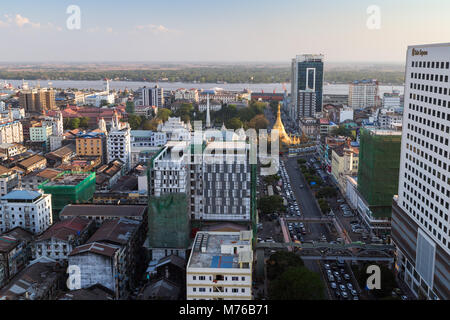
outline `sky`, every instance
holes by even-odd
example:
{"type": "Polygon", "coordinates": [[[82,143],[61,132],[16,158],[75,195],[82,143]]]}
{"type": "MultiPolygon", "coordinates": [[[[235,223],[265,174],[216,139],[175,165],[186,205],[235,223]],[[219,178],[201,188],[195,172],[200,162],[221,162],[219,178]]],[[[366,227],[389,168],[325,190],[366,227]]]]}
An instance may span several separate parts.
{"type": "Polygon", "coordinates": [[[10,1],[1,0],[0,5],[0,62],[88,62],[134,61],[147,62],[288,62],[299,53],[322,53],[329,62],[387,62],[404,63],[407,45],[450,42],[450,0],[230,0],[126,0],[69,0],[32,0],[10,1]],[[72,16],[66,12],[71,4],[80,8],[80,29],[69,30],[66,21],[72,16]],[[369,10],[371,6],[376,6],[375,11],[369,10]]]}

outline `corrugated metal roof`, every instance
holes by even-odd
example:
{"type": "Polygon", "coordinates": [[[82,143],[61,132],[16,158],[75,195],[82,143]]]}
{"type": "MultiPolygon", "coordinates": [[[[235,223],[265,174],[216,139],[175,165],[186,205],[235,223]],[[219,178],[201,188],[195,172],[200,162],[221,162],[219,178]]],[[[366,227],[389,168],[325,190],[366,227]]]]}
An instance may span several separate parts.
{"type": "Polygon", "coordinates": [[[3,200],[34,200],[38,198],[42,195],[40,192],[27,190],[14,190],[9,193],[1,198],[3,200]]]}

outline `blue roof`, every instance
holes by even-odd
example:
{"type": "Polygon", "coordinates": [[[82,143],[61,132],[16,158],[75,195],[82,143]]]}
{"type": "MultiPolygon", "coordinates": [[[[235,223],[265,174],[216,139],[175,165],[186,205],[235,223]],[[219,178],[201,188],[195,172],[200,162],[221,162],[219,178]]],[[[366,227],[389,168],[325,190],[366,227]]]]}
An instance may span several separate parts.
{"type": "Polygon", "coordinates": [[[229,256],[213,256],[211,263],[211,268],[232,268],[233,266],[233,257],[229,256]]]}
{"type": "Polygon", "coordinates": [[[0,199],[5,200],[34,200],[38,198],[42,195],[40,192],[27,190],[14,190],[7,194],[0,199]]]}

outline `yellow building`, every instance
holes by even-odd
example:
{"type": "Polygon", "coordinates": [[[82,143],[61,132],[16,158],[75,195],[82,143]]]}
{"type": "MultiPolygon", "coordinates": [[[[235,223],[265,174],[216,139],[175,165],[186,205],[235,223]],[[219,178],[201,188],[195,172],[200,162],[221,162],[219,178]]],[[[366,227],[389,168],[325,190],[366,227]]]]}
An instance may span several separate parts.
{"type": "Polygon", "coordinates": [[[104,133],[96,132],[91,132],[86,134],[81,134],[76,137],[76,151],[77,155],[82,156],[100,156],[103,164],[106,160],[106,137],[104,133]]]}
{"type": "Polygon", "coordinates": [[[359,158],[359,147],[353,147],[349,144],[345,144],[336,148],[332,152],[332,166],[331,164],[332,174],[333,178],[336,180],[341,191],[345,193],[346,187],[346,176],[355,176],[358,174],[359,158]]]}

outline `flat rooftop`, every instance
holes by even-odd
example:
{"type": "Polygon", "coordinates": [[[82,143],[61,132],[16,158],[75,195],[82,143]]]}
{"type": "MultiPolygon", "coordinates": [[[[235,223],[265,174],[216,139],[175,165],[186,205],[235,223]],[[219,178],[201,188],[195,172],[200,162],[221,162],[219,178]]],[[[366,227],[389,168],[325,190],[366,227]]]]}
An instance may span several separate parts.
{"type": "MultiPolygon", "coordinates": [[[[248,248],[251,244],[251,240],[240,240],[240,233],[232,232],[218,233],[212,232],[199,232],[196,236],[191,255],[188,266],[190,268],[214,268],[223,269],[240,268],[240,256],[245,256],[248,251],[235,253],[223,253],[222,246],[227,245],[231,247],[238,247],[242,246],[248,248]]],[[[250,252],[248,255],[252,256],[250,252]]]]}
{"type": "Polygon", "coordinates": [[[83,181],[93,173],[87,172],[89,173],[70,173],[64,174],[47,183],[44,187],[53,186],[67,186],[67,185],[71,186],[75,186],[82,182],[83,181]]]}

